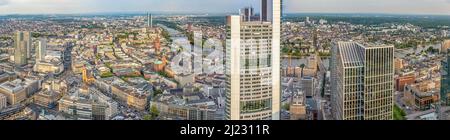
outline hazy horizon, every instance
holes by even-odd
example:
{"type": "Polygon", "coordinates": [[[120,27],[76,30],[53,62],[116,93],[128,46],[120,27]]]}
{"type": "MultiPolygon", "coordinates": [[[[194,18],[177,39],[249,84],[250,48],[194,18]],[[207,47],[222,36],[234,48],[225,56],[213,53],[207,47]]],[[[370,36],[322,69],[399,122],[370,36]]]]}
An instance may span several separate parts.
{"type": "MultiPolygon", "coordinates": [[[[259,0],[188,0],[190,1],[182,0],[116,0],[112,1],[108,0],[0,0],[0,15],[4,15],[19,14],[24,15],[47,14],[79,14],[102,13],[141,13],[146,11],[164,13],[187,13],[198,14],[237,13],[240,8],[248,6],[254,6],[256,11],[259,11],[259,0]]],[[[285,0],[285,13],[340,13],[344,14],[348,13],[355,14],[390,14],[413,15],[450,15],[450,0],[285,0]]]]}

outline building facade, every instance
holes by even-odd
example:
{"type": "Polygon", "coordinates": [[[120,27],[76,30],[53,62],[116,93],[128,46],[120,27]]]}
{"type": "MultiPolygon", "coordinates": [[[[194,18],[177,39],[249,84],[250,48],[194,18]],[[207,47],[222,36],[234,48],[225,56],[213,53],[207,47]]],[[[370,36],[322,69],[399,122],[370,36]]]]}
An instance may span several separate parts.
{"type": "MultiPolygon", "coordinates": [[[[438,90],[422,87],[425,86],[420,84],[416,84],[414,85],[407,85],[405,88],[404,94],[405,100],[405,104],[407,104],[411,105],[417,110],[423,111],[427,110],[432,109],[432,106],[439,101],[439,94],[438,90]]],[[[428,82],[423,82],[426,83],[428,82]]]]}
{"type": "Polygon", "coordinates": [[[46,55],[47,42],[46,39],[41,38],[38,43],[38,46],[36,50],[36,61],[38,62],[44,60],[44,59],[46,55]]]}
{"type": "Polygon", "coordinates": [[[396,78],[396,86],[395,86],[397,91],[403,92],[405,88],[406,85],[409,85],[415,83],[416,78],[415,75],[411,74],[412,75],[401,76],[396,78]]]}
{"type": "Polygon", "coordinates": [[[446,59],[442,61],[442,68],[441,75],[442,73],[441,82],[441,99],[442,103],[443,103],[448,106],[449,104],[450,106],[450,70],[449,66],[450,58],[450,53],[448,50],[446,54],[446,59]]]}
{"type": "Polygon", "coordinates": [[[77,91],[67,94],[58,101],[58,110],[62,112],[70,115],[74,117],[73,119],[78,120],[108,120],[118,113],[118,106],[116,102],[112,101],[112,99],[104,95],[98,89],[90,88],[86,90],[80,89],[80,91],[77,91]]]}
{"type": "Polygon", "coordinates": [[[331,83],[332,105],[332,110],[334,119],[339,120],[393,120],[394,92],[394,46],[379,45],[373,44],[362,45],[355,42],[338,42],[333,44],[333,50],[331,63],[332,77],[331,83]]]}
{"type": "Polygon", "coordinates": [[[8,81],[1,84],[0,85],[0,94],[2,94],[6,96],[7,98],[7,103],[10,105],[14,105],[19,103],[23,101],[27,98],[27,91],[29,91],[27,85],[24,84],[21,79],[17,79],[13,81],[8,81]]]}
{"type": "Polygon", "coordinates": [[[5,95],[1,94],[0,95],[0,110],[1,110],[7,107],[7,97],[5,95]]]}
{"type": "MultiPolygon", "coordinates": [[[[226,119],[231,120],[278,120],[280,116],[280,51],[280,0],[269,0],[262,9],[267,9],[267,20],[249,21],[242,21],[242,16],[227,16],[226,66],[226,81],[227,85],[226,92],[227,96],[226,103],[226,119]]],[[[259,19],[257,18],[249,18],[252,19],[259,19]]]]}
{"type": "Polygon", "coordinates": [[[24,32],[18,31],[17,33],[16,31],[15,43],[14,41],[15,46],[14,57],[14,61],[16,65],[21,66],[27,64],[27,58],[31,57],[30,56],[29,51],[30,51],[31,43],[31,33],[29,32],[24,32]]]}
{"type": "Polygon", "coordinates": [[[446,53],[450,52],[448,51],[450,48],[450,39],[446,39],[448,40],[444,40],[442,43],[441,48],[441,52],[446,53]]]}
{"type": "Polygon", "coordinates": [[[151,106],[155,106],[161,114],[158,116],[163,116],[163,118],[175,120],[216,120],[216,109],[212,109],[207,107],[197,107],[185,105],[181,105],[171,104],[155,101],[151,101],[151,106]]]}
{"type": "Polygon", "coordinates": [[[294,95],[292,98],[292,103],[290,105],[290,120],[306,120],[307,118],[307,111],[306,107],[305,98],[303,94],[304,93],[299,93],[301,94],[294,95]]]}
{"type": "Polygon", "coordinates": [[[52,73],[57,75],[61,74],[64,70],[64,67],[63,62],[59,61],[45,62],[41,61],[41,62],[35,64],[34,69],[34,71],[41,73],[52,73]]]}
{"type": "Polygon", "coordinates": [[[303,77],[301,81],[302,87],[302,89],[307,98],[311,98],[315,96],[315,91],[316,93],[315,88],[316,88],[315,85],[315,78],[311,77],[303,77]]]}

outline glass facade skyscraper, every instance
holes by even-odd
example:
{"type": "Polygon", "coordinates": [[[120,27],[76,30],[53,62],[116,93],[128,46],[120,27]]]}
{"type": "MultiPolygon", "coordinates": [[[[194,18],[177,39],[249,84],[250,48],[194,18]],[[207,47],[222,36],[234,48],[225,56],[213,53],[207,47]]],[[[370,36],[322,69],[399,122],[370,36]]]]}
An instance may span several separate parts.
{"type": "Polygon", "coordinates": [[[29,32],[23,32],[20,31],[16,32],[14,43],[15,45],[14,56],[14,60],[15,64],[19,66],[27,64],[27,58],[29,58],[30,54],[31,40],[31,33],[29,32]]]}
{"type": "Polygon", "coordinates": [[[331,85],[332,87],[332,107],[334,120],[393,120],[394,82],[394,46],[390,46],[371,44],[364,45],[354,42],[338,42],[333,44],[331,65],[332,77],[331,85]]]}
{"type": "Polygon", "coordinates": [[[267,2],[262,9],[273,15],[268,15],[266,20],[262,19],[257,21],[242,21],[241,16],[231,16],[227,17],[227,30],[226,63],[226,100],[226,119],[231,120],[278,120],[280,117],[280,39],[280,0],[264,0],[261,2],[267,2]]]}
{"type": "Polygon", "coordinates": [[[441,76],[442,74],[441,81],[441,99],[442,103],[443,103],[448,106],[450,105],[450,70],[449,66],[450,58],[450,50],[448,51],[447,51],[445,59],[442,62],[442,66],[441,76]]]}

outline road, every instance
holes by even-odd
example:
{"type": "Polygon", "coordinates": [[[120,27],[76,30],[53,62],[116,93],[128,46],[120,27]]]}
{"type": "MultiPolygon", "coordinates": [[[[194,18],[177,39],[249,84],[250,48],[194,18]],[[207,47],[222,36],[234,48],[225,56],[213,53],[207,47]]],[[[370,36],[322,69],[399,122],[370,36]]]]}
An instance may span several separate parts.
{"type": "Polygon", "coordinates": [[[317,73],[316,87],[314,99],[315,100],[317,104],[318,114],[318,119],[321,120],[325,118],[321,117],[325,114],[323,114],[324,104],[324,100],[321,95],[322,89],[324,86],[322,85],[326,83],[323,82],[326,77],[325,76],[327,70],[321,59],[319,59],[318,62],[319,71],[317,73]]]}
{"type": "MultiPolygon", "coordinates": [[[[410,114],[406,116],[407,120],[415,120],[420,116],[435,112],[436,110],[434,109],[430,109],[430,110],[418,112],[416,112],[412,114],[410,114]]],[[[442,113],[443,112],[447,112],[450,111],[450,107],[445,107],[441,108],[442,113]]]]}
{"type": "Polygon", "coordinates": [[[413,114],[415,111],[410,108],[412,107],[407,107],[407,106],[402,99],[404,94],[400,92],[395,92],[395,96],[394,94],[395,100],[395,104],[399,107],[407,113],[405,114],[413,114]]]}

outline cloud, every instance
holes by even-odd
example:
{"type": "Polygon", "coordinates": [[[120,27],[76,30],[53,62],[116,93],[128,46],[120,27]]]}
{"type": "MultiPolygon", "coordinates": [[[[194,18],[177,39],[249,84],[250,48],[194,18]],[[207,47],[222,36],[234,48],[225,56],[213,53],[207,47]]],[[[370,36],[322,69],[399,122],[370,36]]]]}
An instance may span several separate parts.
{"type": "Polygon", "coordinates": [[[8,5],[9,4],[9,0],[0,0],[0,6],[8,5]]]}

